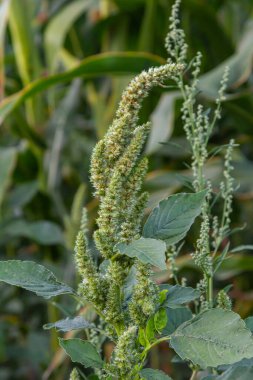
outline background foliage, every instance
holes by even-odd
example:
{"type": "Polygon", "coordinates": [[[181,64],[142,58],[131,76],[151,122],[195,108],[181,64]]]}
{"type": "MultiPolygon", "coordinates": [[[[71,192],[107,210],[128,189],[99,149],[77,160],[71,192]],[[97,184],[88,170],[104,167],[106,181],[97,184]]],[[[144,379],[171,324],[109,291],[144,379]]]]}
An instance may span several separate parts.
{"type": "MultiPolygon", "coordinates": [[[[112,119],[122,91],[133,75],[148,67],[163,63],[166,58],[164,40],[168,25],[168,13],[173,1],[163,0],[1,0],[0,5],[0,120],[0,245],[1,259],[28,259],[44,264],[71,285],[76,281],[73,262],[73,246],[80,219],[82,204],[88,208],[91,233],[94,227],[97,203],[92,197],[92,189],[89,182],[89,164],[91,151],[97,140],[103,136],[112,119]]],[[[252,273],[253,258],[246,246],[252,244],[253,206],[253,148],[252,83],[253,35],[253,6],[251,0],[184,0],[182,6],[182,23],[192,57],[199,49],[203,54],[203,73],[199,85],[199,98],[212,108],[224,67],[229,63],[230,69],[228,101],[223,105],[223,115],[211,141],[210,149],[226,144],[232,136],[240,144],[234,155],[234,173],[238,186],[235,195],[233,225],[239,231],[231,236],[235,245],[245,244],[245,248],[231,254],[231,258],[217,272],[215,285],[217,290],[232,282],[231,294],[235,310],[244,318],[253,313],[252,273]]],[[[0,379],[64,379],[69,372],[70,364],[58,346],[56,331],[43,331],[41,325],[74,313],[75,303],[61,295],[61,306],[55,302],[47,306],[41,298],[16,288],[0,284],[0,379]]],[[[171,193],[188,187],[191,179],[188,168],[189,150],[184,136],[179,113],[181,101],[175,88],[155,89],[144,105],[141,116],[143,122],[150,116],[153,124],[151,135],[145,148],[151,162],[145,186],[150,192],[149,208],[171,193]]],[[[191,285],[200,277],[191,260],[189,247],[194,238],[193,229],[178,260],[180,278],[185,276],[191,285]]],[[[152,351],[149,364],[173,375],[173,368],[168,365],[171,354],[166,345],[152,351]]],[[[207,175],[218,185],[221,172],[221,159],[217,158],[209,160],[207,175]]],[[[176,362],[173,367],[182,369],[173,378],[180,380],[190,377],[176,362]]],[[[171,274],[165,270],[157,280],[166,282],[171,274]]],[[[112,348],[105,344],[105,356],[112,348]]],[[[87,316],[92,319],[92,313],[87,308],[87,316]]],[[[69,337],[73,332],[61,335],[69,337]]]]}

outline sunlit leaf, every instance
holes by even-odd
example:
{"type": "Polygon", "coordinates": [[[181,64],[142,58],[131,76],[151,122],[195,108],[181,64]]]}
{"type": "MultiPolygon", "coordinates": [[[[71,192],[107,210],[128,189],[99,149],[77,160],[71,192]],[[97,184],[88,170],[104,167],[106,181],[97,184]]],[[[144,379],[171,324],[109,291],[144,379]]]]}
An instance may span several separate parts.
{"type": "Polygon", "coordinates": [[[4,120],[7,115],[23,102],[36,94],[56,84],[66,82],[80,76],[87,78],[105,75],[125,75],[138,73],[144,69],[162,64],[165,62],[161,57],[146,53],[128,52],[124,52],[120,53],[104,53],[89,57],[83,60],[79,65],[72,69],[59,74],[57,74],[36,80],[20,91],[3,100],[0,106],[0,120],[4,120]]]}
{"type": "Polygon", "coordinates": [[[193,223],[196,217],[200,214],[202,205],[206,195],[206,191],[202,191],[198,193],[182,193],[173,195],[162,201],[159,204],[151,213],[143,228],[143,236],[147,238],[154,238],[164,240],[168,246],[176,243],[183,239],[193,223]]]}

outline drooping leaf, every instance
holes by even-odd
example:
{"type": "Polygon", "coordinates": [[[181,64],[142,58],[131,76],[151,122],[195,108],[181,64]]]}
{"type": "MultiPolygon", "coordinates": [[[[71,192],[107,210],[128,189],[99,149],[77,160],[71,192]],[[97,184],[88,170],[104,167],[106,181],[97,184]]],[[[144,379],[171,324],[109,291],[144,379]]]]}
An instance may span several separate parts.
{"type": "Polygon", "coordinates": [[[192,318],[192,314],[190,310],[186,307],[179,307],[177,308],[168,308],[166,309],[167,315],[167,323],[162,332],[163,335],[169,335],[173,333],[180,325],[189,320],[192,318]]]}
{"type": "Polygon", "coordinates": [[[115,248],[121,253],[126,255],[130,257],[136,257],[142,262],[146,264],[148,263],[153,265],[161,269],[166,269],[165,258],[166,246],[164,242],[159,240],[149,238],[145,238],[141,238],[130,243],[131,244],[121,243],[117,244],[115,248]]]}
{"type": "Polygon", "coordinates": [[[173,195],[162,201],[159,204],[151,213],[144,226],[143,232],[143,236],[147,238],[154,238],[164,240],[168,246],[176,243],[183,239],[193,223],[196,217],[200,214],[202,205],[206,195],[206,191],[202,191],[197,193],[182,193],[173,195]]]}
{"type": "Polygon", "coordinates": [[[179,285],[175,285],[163,284],[164,285],[160,285],[160,289],[164,290],[164,289],[168,290],[167,294],[166,295],[166,299],[162,305],[164,307],[177,308],[177,307],[190,302],[200,297],[200,292],[196,289],[194,289],[190,287],[184,287],[179,285]]]}
{"type": "Polygon", "coordinates": [[[16,160],[17,152],[17,150],[13,148],[2,148],[4,149],[0,149],[0,205],[1,205],[5,193],[9,184],[12,171],[13,171],[16,160]]]}
{"type": "Polygon", "coordinates": [[[94,324],[86,320],[82,317],[78,316],[73,318],[68,318],[57,321],[53,323],[49,323],[44,325],[43,328],[47,330],[50,329],[54,328],[58,330],[59,331],[67,332],[68,331],[81,329],[90,328],[94,327],[94,324]]]}
{"type": "Polygon", "coordinates": [[[243,251],[248,250],[253,250],[253,245],[239,245],[241,246],[236,247],[229,252],[234,253],[243,251]]]}
{"type": "Polygon", "coordinates": [[[61,231],[58,225],[52,222],[44,221],[28,222],[24,220],[14,220],[1,228],[0,236],[6,235],[12,237],[23,237],[31,239],[42,245],[61,244],[63,243],[63,236],[61,231]]]}
{"type": "Polygon", "coordinates": [[[10,260],[8,261],[0,261],[0,281],[23,288],[30,291],[34,292],[38,295],[48,299],[55,296],[62,294],[68,294],[66,293],[74,294],[74,291],[67,285],[57,280],[53,273],[43,266],[31,261],[10,260]]]}
{"type": "Polygon", "coordinates": [[[151,368],[147,368],[142,370],[141,369],[140,375],[146,380],[172,380],[171,377],[170,377],[163,372],[159,370],[149,369],[151,368]]]}
{"type": "Polygon", "coordinates": [[[234,363],[244,358],[249,358],[253,357],[253,340],[251,332],[246,327],[245,322],[241,319],[239,315],[231,311],[219,309],[212,309],[204,312],[189,321],[184,323],[172,334],[170,343],[173,348],[180,357],[184,360],[188,360],[204,369],[208,367],[216,367],[221,365],[234,363]]]}
{"type": "Polygon", "coordinates": [[[156,66],[162,64],[165,62],[161,57],[148,53],[128,52],[113,53],[104,53],[91,56],[83,60],[74,68],[64,72],[35,80],[18,92],[4,99],[0,104],[0,120],[3,121],[15,108],[26,100],[38,93],[56,84],[66,82],[80,76],[87,78],[105,75],[122,75],[135,74],[152,66],[156,66]]]}
{"type": "Polygon", "coordinates": [[[228,87],[237,87],[246,81],[251,73],[252,67],[253,47],[252,43],[253,29],[253,24],[251,20],[246,26],[244,34],[241,39],[238,46],[237,52],[223,62],[212,70],[201,76],[199,81],[198,88],[204,95],[213,99],[217,98],[219,87],[220,89],[220,83],[226,66],[228,66],[230,70],[228,80],[228,87]]]}
{"type": "Polygon", "coordinates": [[[76,339],[61,339],[60,337],[59,341],[60,345],[64,350],[70,357],[72,361],[82,364],[86,367],[102,368],[104,363],[96,349],[90,342],[75,338],[76,339]]]}

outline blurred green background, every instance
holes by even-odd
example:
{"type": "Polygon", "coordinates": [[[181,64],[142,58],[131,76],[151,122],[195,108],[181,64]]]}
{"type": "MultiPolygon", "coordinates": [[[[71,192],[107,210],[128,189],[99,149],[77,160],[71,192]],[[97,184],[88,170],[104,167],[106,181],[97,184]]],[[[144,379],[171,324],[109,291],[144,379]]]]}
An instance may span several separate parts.
{"type": "MultiPolygon", "coordinates": [[[[89,163],[92,150],[97,140],[103,136],[111,122],[122,91],[131,78],[142,70],[166,62],[164,40],[168,26],[168,14],[173,2],[169,0],[0,0],[0,251],[1,259],[33,260],[53,269],[57,276],[72,285],[76,283],[73,255],[73,247],[83,205],[88,207],[90,233],[95,227],[97,203],[89,182],[89,163]]],[[[199,99],[208,109],[213,107],[224,65],[230,65],[229,89],[222,115],[210,143],[210,149],[227,143],[232,136],[240,145],[234,153],[234,173],[237,185],[232,223],[237,232],[231,236],[232,246],[253,244],[253,95],[252,63],[253,59],[253,0],[183,0],[181,14],[182,24],[189,46],[189,61],[199,49],[203,54],[202,74],[199,84],[199,99]]],[[[64,296],[49,304],[34,295],[16,288],[0,284],[0,380],[67,379],[71,364],[58,349],[57,334],[53,331],[43,331],[42,325],[75,313],[76,303],[64,296]]],[[[180,118],[181,97],[175,88],[156,88],[144,103],[141,115],[142,120],[152,119],[153,127],[145,149],[150,161],[149,172],[145,186],[150,192],[149,209],[173,192],[187,189],[191,180],[189,148],[185,139],[180,118]]],[[[247,247],[231,255],[217,274],[215,284],[216,290],[233,283],[230,293],[235,310],[245,317],[253,313],[253,256],[247,247]]],[[[153,350],[149,364],[172,374],[175,380],[189,379],[189,372],[177,363],[173,368],[170,363],[172,355],[165,345],[153,350]]],[[[190,285],[195,285],[201,275],[191,262],[190,254],[196,231],[191,231],[178,259],[179,277],[186,277],[190,285]]],[[[222,148],[215,157],[209,159],[206,172],[216,186],[220,180],[224,152],[222,148]]],[[[165,272],[160,280],[168,281],[170,274],[165,272]]]]}

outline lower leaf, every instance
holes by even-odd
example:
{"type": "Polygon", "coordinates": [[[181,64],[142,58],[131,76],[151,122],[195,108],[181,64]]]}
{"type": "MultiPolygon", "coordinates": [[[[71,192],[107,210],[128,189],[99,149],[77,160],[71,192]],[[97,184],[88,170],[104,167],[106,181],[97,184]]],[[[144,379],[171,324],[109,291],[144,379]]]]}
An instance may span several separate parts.
{"type": "Polygon", "coordinates": [[[244,321],[235,312],[219,309],[211,309],[200,314],[196,317],[180,325],[171,337],[171,345],[178,355],[184,360],[190,360],[193,364],[203,368],[212,367],[216,367],[223,364],[232,364],[244,358],[249,358],[253,357],[253,338],[251,333],[247,328],[244,321]]]}

